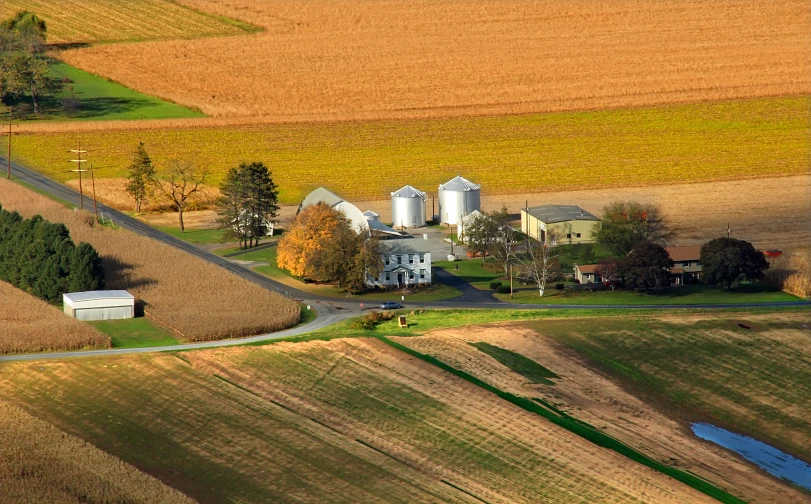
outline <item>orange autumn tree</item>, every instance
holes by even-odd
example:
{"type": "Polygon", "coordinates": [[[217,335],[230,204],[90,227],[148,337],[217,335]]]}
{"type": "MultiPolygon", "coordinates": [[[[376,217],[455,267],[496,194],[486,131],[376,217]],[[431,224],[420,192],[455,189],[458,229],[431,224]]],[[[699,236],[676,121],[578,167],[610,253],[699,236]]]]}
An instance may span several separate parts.
{"type": "Polygon", "coordinates": [[[355,292],[360,291],[366,288],[365,282],[367,275],[378,276],[382,267],[381,253],[377,240],[365,234],[359,234],[352,229],[350,222],[342,213],[321,202],[303,209],[297,217],[290,229],[279,242],[277,256],[277,265],[294,275],[309,280],[319,282],[337,282],[339,286],[355,292]]]}

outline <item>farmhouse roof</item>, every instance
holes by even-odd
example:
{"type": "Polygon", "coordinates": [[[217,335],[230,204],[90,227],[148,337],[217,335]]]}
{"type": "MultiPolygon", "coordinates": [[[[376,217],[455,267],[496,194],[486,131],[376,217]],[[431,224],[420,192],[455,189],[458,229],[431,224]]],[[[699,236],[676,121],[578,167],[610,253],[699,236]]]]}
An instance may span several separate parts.
{"type": "Polygon", "coordinates": [[[410,198],[426,198],[426,193],[419,190],[410,185],[406,185],[397,191],[391,193],[391,197],[410,198]]]}
{"type": "Polygon", "coordinates": [[[589,221],[599,221],[600,219],[594,215],[578,206],[572,205],[544,205],[529,208],[523,211],[543,222],[547,224],[574,220],[589,221]]]}
{"type": "Polygon", "coordinates": [[[464,192],[476,190],[480,190],[481,186],[470,181],[460,176],[456,176],[456,177],[452,179],[444,184],[439,184],[439,189],[445,191],[464,192]]]}
{"type": "Polygon", "coordinates": [[[105,299],[113,299],[134,300],[134,296],[126,291],[124,290],[105,290],[103,291],[91,291],[68,293],[63,294],[63,300],[71,302],[96,300],[105,299]]]}
{"type": "Polygon", "coordinates": [[[575,265],[575,267],[579,270],[581,274],[589,274],[596,273],[596,268],[599,266],[596,264],[590,264],[586,265],[575,265]]]}
{"type": "Polygon", "coordinates": [[[666,247],[665,249],[668,253],[674,262],[699,260],[700,258],[701,245],[692,245],[690,246],[678,246],[666,247]]]}

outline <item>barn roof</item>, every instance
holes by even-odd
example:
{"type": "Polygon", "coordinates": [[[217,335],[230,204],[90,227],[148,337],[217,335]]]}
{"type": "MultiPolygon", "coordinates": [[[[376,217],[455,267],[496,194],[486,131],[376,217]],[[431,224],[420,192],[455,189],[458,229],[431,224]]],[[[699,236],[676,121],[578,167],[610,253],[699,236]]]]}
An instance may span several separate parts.
{"type": "Polygon", "coordinates": [[[134,300],[134,296],[124,290],[105,290],[103,291],[91,291],[68,293],[63,294],[63,300],[72,302],[81,301],[87,301],[105,299],[113,299],[134,300]]]}
{"type": "Polygon", "coordinates": [[[460,176],[456,176],[456,177],[452,179],[444,184],[439,184],[439,189],[445,191],[464,192],[476,190],[480,190],[481,186],[470,181],[460,176]]]}
{"type": "Polygon", "coordinates": [[[596,216],[578,206],[572,205],[544,205],[542,206],[530,207],[529,209],[523,210],[530,215],[547,224],[574,220],[589,221],[599,221],[600,219],[596,216]]]}

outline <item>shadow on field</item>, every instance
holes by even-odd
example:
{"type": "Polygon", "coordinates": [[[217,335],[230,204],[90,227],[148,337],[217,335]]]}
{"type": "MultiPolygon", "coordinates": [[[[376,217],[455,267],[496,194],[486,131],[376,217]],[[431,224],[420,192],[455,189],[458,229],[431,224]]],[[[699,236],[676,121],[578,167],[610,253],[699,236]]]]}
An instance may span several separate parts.
{"type": "Polygon", "coordinates": [[[119,259],[114,257],[102,257],[102,265],[104,269],[106,278],[106,288],[111,289],[129,290],[157,284],[157,279],[147,278],[141,277],[134,275],[134,266],[119,259]]]}

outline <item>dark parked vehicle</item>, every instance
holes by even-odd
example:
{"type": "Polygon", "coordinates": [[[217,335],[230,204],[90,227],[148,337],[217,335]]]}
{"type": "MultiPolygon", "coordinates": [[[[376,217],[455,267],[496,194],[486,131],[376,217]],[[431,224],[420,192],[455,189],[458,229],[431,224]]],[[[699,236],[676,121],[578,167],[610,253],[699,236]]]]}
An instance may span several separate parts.
{"type": "Polygon", "coordinates": [[[378,307],[381,309],[385,310],[389,310],[400,309],[404,307],[400,304],[395,302],[385,302],[378,307]]]}

